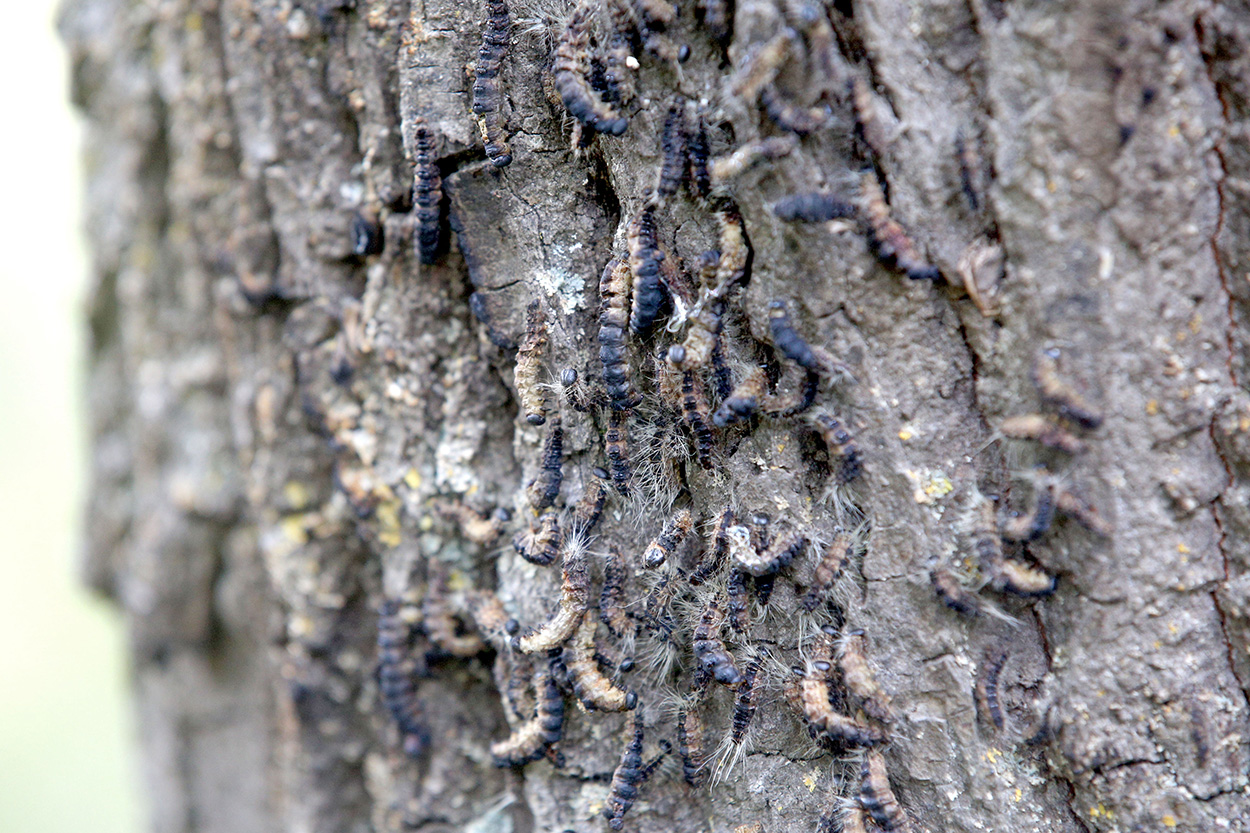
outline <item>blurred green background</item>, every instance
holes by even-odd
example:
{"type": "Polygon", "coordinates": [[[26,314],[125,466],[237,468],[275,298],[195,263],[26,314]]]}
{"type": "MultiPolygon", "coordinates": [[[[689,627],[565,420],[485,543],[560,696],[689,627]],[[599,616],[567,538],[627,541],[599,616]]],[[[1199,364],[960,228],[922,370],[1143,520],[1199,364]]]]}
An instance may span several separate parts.
{"type": "Polygon", "coordinates": [[[80,129],[68,103],[67,56],[54,31],[54,0],[25,0],[5,5],[5,21],[0,30],[0,73],[6,125],[0,139],[0,421],[0,831],[51,833],[81,829],[101,833],[143,830],[133,726],[127,702],[122,629],[116,610],[87,594],[78,581],[86,450],[83,389],[86,261],[81,235],[80,129]]]}

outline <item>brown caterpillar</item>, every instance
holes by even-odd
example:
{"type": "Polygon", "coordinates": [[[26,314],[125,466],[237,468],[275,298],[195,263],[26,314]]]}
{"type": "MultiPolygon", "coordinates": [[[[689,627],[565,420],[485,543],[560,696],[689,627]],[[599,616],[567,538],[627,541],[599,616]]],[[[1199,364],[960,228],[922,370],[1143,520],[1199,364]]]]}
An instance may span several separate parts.
{"type": "Polygon", "coordinates": [[[676,728],[679,754],[682,762],[683,779],[693,788],[699,788],[703,780],[703,770],[705,763],[703,746],[704,732],[703,722],[696,707],[683,707],[678,711],[676,728]]]}
{"type": "Polygon", "coordinates": [[[983,718],[1000,731],[1004,726],[1004,718],[1001,708],[998,695],[999,677],[1008,655],[1003,649],[996,649],[986,654],[976,681],[974,691],[978,711],[983,718]]]}
{"type": "Polygon", "coordinates": [[[764,553],[758,553],[754,547],[731,547],[735,562],[739,569],[756,578],[773,574],[785,568],[807,545],[809,539],[798,533],[792,532],[777,538],[764,553]]]}
{"type": "Polygon", "coordinates": [[[600,133],[617,136],[624,134],[629,122],[598,97],[590,83],[590,65],[589,58],[591,5],[582,2],[574,11],[557,45],[553,67],[555,87],[569,113],[580,122],[600,133]]]}
{"type": "Polygon", "coordinates": [[[731,628],[735,633],[744,634],[749,630],[750,620],[750,599],[746,582],[745,575],[741,570],[733,569],[730,573],[726,586],[727,602],[727,617],[731,628]]]}
{"type": "Polygon", "coordinates": [[[600,618],[614,638],[621,639],[634,631],[633,622],[625,609],[624,598],[624,586],[627,575],[627,569],[619,549],[614,545],[608,544],[608,551],[604,566],[604,580],[600,595],[599,604],[600,618]]]}
{"type": "Polygon", "coordinates": [[[853,554],[854,538],[849,532],[838,532],[827,547],[815,569],[811,586],[802,599],[802,606],[806,611],[811,612],[824,603],[830,590],[841,575],[853,554]]]}
{"type": "Polygon", "coordinates": [[[716,275],[716,292],[723,293],[744,281],[748,273],[752,252],[743,219],[736,203],[726,198],[720,201],[714,212],[718,227],[718,247],[720,254],[716,275]]]}
{"type": "Polygon", "coordinates": [[[683,508],[676,511],[666,522],[660,533],[649,545],[644,552],[643,559],[643,567],[654,570],[666,562],[686,538],[693,526],[692,514],[688,508],[683,508]]]}
{"type": "Polygon", "coordinates": [[[690,585],[698,586],[719,573],[726,560],[729,549],[728,531],[735,523],[735,514],[731,507],[726,506],[722,511],[717,520],[712,536],[712,547],[706,551],[689,576],[690,585]]]}
{"type": "Polygon", "coordinates": [[[977,504],[971,530],[971,538],[979,569],[988,577],[997,573],[1004,558],[1002,539],[999,533],[994,504],[989,500],[978,494],[976,496],[977,504]]]}
{"type": "Polygon", "coordinates": [[[641,784],[647,777],[653,767],[644,767],[642,760],[643,735],[644,729],[642,709],[635,709],[633,736],[623,753],[620,762],[614,771],[606,804],[603,809],[603,814],[608,821],[608,826],[613,830],[620,830],[623,826],[623,817],[635,801],[641,784]]]}
{"type": "Polygon", "coordinates": [[[713,414],[712,420],[714,425],[722,428],[749,418],[757,411],[767,394],[767,374],[763,367],[753,367],[743,378],[713,414]]]}
{"type": "Polygon", "coordinates": [[[790,55],[792,43],[796,40],[797,34],[787,27],[780,31],[748,57],[746,63],[729,81],[730,92],[748,104],[754,103],[759,97],[761,91],[774,81],[781,67],[790,55]]]}
{"type": "Polygon", "coordinates": [[[562,734],[564,711],[564,699],[555,679],[552,661],[537,663],[534,671],[533,684],[537,701],[534,717],[515,729],[508,739],[491,744],[490,751],[496,767],[516,767],[541,759],[549,748],[560,740],[562,734]]]}
{"type": "Polygon", "coordinates": [[[1042,414],[1025,414],[1006,418],[999,426],[1000,433],[1009,438],[1030,440],[1038,442],[1044,446],[1072,455],[1083,453],[1086,449],[1085,442],[1050,417],[1042,414]]]}
{"type": "Polygon", "coordinates": [[[630,375],[624,335],[628,322],[627,306],[630,286],[630,269],[628,264],[620,260],[612,260],[605,268],[600,279],[600,295],[601,299],[598,336],[600,361],[603,367],[604,384],[612,409],[619,411],[634,407],[641,401],[633,387],[630,375]]]}
{"type": "Polygon", "coordinates": [[[606,480],[609,475],[605,470],[596,468],[593,478],[586,483],[582,496],[574,506],[570,514],[569,525],[574,535],[585,535],[590,533],[598,523],[605,505],[607,496],[606,480]]]}
{"type": "Polygon", "coordinates": [[[784,158],[798,147],[798,138],[794,135],[783,136],[771,137],[744,145],[730,153],[712,159],[709,164],[709,174],[712,185],[723,185],[747,171],[760,161],[784,158]]]}
{"type": "Polygon", "coordinates": [[[429,745],[430,735],[424,723],[423,711],[412,679],[424,671],[424,657],[410,650],[410,629],[401,612],[402,606],[398,600],[388,599],[382,602],[378,614],[377,634],[379,691],[383,706],[390,713],[400,733],[404,752],[412,757],[419,757],[429,745]]]}
{"type": "Polygon", "coordinates": [[[697,200],[706,200],[710,195],[712,186],[709,166],[710,148],[705,119],[701,111],[696,111],[693,120],[693,126],[687,138],[686,151],[687,170],[686,175],[687,186],[692,196],[697,200]]]}
{"type": "Polygon", "coordinates": [[[889,144],[886,128],[879,113],[876,95],[868,82],[858,76],[852,76],[850,80],[850,96],[856,119],[856,125],[859,136],[870,151],[878,159],[884,157],[889,144]]]}
{"type": "Polygon", "coordinates": [[[501,506],[489,515],[483,515],[461,502],[438,500],[433,503],[434,510],[441,516],[457,523],[460,536],[474,543],[486,546],[493,544],[503,532],[505,524],[510,520],[511,514],[501,506]]]}
{"type": "Polygon", "coordinates": [[[1049,529],[1055,512],[1056,485],[1051,477],[1045,477],[1037,491],[1032,511],[1008,520],[1000,525],[1000,533],[1003,539],[1015,542],[1027,542],[1037,539],[1049,529]]]}
{"type": "Polygon", "coordinates": [[[590,582],[585,548],[580,546],[564,547],[562,578],[562,592],[557,612],[549,621],[537,629],[519,637],[516,641],[516,647],[523,653],[529,654],[553,649],[563,644],[574,632],[588,606],[590,582]]]}
{"type": "Polygon", "coordinates": [[[441,174],[435,158],[433,138],[423,121],[418,119],[415,126],[414,191],[416,246],[421,264],[429,265],[438,261],[442,246],[441,205],[443,196],[441,174]]]}
{"type": "Polygon", "coordinates": [[[853,217],[856,213],[855,207],[838,196],[830,193],[815,191],[794,194],[784,197],[773,204],[772,209],[774,215],[784,222],[820,223],[835,219],[853,217]]]}
{"type": "Polygon", "coordinates": [[[469,613],[477,630],[490,645],[499,653],[506,649],[508,642],[508,632],[514,621],[508,615],[501,601],[495,593],[488,589],[476,589],[470,592],[467,600],[469,613]]]}
{"type": "Polygon", "coordinates": [[[450,592],[447,586],[446,566],[435,558],[429,562],[430,575],[427,590],[422,601],[422,622],[425,632],[434,646],[449,655],[459,657],[472,657],[485,650],[486,645],[479,635],[473,632],[465,633],[461,623],[452,609],[450,592]]]}
{"type": "Polygon", "coordinates": [[[704,470],[711,470],[713,466],[712,454],[715,440],[710,423],[709,407],[703,385],[702,378],[689,369],[682,373],[682,419],[689,429],[694,440],[696,460],[704,470]]]}
{"type": "Polygon", "coordinates": [[[633,278],[630,329],[635,334],[645,338],[651,331],[667,298],[660,274],[660,263],[665,257],[658,247],[654,217],[655,205],[649,202],[640,209],[631,222],[627,232],[630,270],[633,278]]]}
{"type": "Polygon", "coordinates": [[[901,271],[911,280],[942,280],[941,272],[934,266],[928,263],[899,223],[893,219],[875,173],[870,170],[861,176],[860,210],[865,220],[874,251],[882,262],[901,271]]]}
{"type": "Polygon", "coordinates": [[[935,568],[930,571],[931,582],[938,597],[948,608],[965,615],[975,617],[981,614],[981,604],[977,597],[964,588],[955,576],[948,570],[940,568],[935,568]]]}
{"type": "Polygon", "coordinates": [[[526,486],[526,495],[533,512],[540,513],[552,506],[559,495],[563,480],[563,431],[561,418],[557,412],[551,422],[543,445],[541,463],[539,474],[526,486]]]}
{"type": "Polygon", "coordinates": [[[526,528],[517,533],[512,540],[513,547],[525,560],[538,566],[547,566],[553,562],[563,543],[564,538],[559,521],[559,514],[552,510],[545,511],[526,528]]]}
{"type": "Polygon", "coordinates": [[[716,681],[728,686],[736,686],[742,681],[742,674],[719,635],[724,618],[717,596],[711,596],[693,633],[692,647],[695,658],[702,673],[712,676],[716,681]]]}
{"type": "Polygon", "coordinates": [[[1059,377],[1057,361],[1060,351],[1049,349],[1039,353],[1032,370],[1032,378],[1044,404],[1056,409],[1059,415],[1088,430],[1094,430],[1101,426],[1103,419],[1102,413],[1070,385],[1059,377]]]}
{"type": "Polygon", "coordinates": [[[851,434],[841,422],[830,414],[816,414],[813,418],[821,439],[825,440],[825,448],[829,450],[829,465],[834,468],[834,482],[844,486],[860,476],[861,469],[859,448],[851,434]]]}
{"type": "Polygon", "coordinates": [[[714,277],[720,258],[719,252],[705,251],[699,257],[698,272],[705,290],[700,301],[690,313],[687,319],[689,327],[683,344],[671,346],[667,355],[668,361],[683,371],[693,371],[707,366],[720,340],[724,302],[721,297],[707,290],[714,277]]]}
{"type": "Polygon", "coordinates": [[[836,630],[831,626],[824,626],[814,646],[814,655],[805,667],[795,667],[793,670],[798,679],[798,685],[791,693],[804,717],[810,732],[817,739],[826,738],[842,746],[870,746],[883,743],[887,737],[881,729],[842,714],[833,708],[830,678],[835,651],[836,630]]]}
{"type": "Polygon", "coordinates": [[[510,39],[511,23],[506,0],[487,0],[487,20],[483,28],[483,40],[479,49],[472,92],[472,111],[477,115],[488,158],[495,167],[504,167],[513,160],[502,134],[500,107],[502,95],[498,80],[499,70],[510,39]]]}
{"type": "Polygon", "coordinates": [[[1055,506],[1057,511],[1071,518],[1087,530],[1103,537],[1108,537],[1112,535],[1114,530],[1110,523],[1104,519],[1095,507],[1063,487],[1056,487],[1055,506]]]}
{"type": "Polygon", "coordinates": [[[660,148],[663,160],[659,173],[656,191],[659,198],[663,199],[676,194],[686,180],[687,170],[688,133],[685,118],[686,101],[682,96],[676,95],[670,104],[662,130],[660,148]]]}
{"type": "Polygon", "coordinates": [[[618,492],[623,495],[628,495],[631,473],[628,449],[628,429],[626,412],[614,409],[609,411],[608,427],[604,437],[606,451],[613,482],[618,492]]]}
{"type": "Polygon", "coordinates": [[[893,715],[889,696],[877,681],[868,662],[865,647],[865,642],[862,632],[851,632],[842,641],[838,661],[844,683],[848,692],[858,700],[865,713],[871,718],[886,725],[892,721],[893,715]]]}
{"type": "Polygon", "coordinates": [[[842,817],[842,833],[868,833],[868,829],[866,819],[866,811],[861,807],[855,806],[847,807],[842,817]]]}
{"type": "Polygon", "coordinates": [[[518,348],[514,376],[518,397],[527,423],[537,426],[545,423],[545,398],[539,379],[542,367],[542,357],[548,336],[547,327],[540,302],[535,298],[527,307],[527,318],[526,329],[518,348]]]}
{"type": "Polygon", "coordinates": [[[1014,559],[1005,558],[1000,565],[997,574],[991,577],[991,586],[996,590],[1009,592],[1023,597],[1041,597],[1053,594],[1057,587],[1057,578],[1041,570],[1014,559]]]}
{"type": "Polygon", "coordinates": [[[574,694],[588,711],[599,711],[616,712],[633,708],[636,704],[636,694],[617,687],[601,670],[595,655],[595,632],[600,618],[594,610],[587,609],[574,635],[564,649],[564,662],[574,694]]]}
{"type": "Polygon", "coordinates": [[[760,89],[759,102],[768,118],[779,127],[801,136],[805,136],[815,132],[829,124],[832,114],[828,107],[820,105],[807,107],[791,100],[781,93],[774,84],[769,84],[760,89]]]}
{"type": "Polygon", "coordinates": [[[861,783],[859,797],[860,804],[868,813],[876,824],[885,831],[898,831],[906,833],[911,830],[910,820],[898,802],[890,786],[887,772],[882,754],[875,750],[869,750],[864,757],[861,767],[861,783]]]}

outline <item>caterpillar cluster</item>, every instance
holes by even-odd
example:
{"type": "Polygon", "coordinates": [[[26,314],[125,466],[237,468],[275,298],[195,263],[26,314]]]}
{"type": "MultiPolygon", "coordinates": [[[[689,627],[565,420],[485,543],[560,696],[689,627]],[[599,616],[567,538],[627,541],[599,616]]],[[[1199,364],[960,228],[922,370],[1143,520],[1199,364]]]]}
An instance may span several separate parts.
{"type": "MultiPolygon", "coordinates": [[[[829,393],[850,373],[812,334],[803,306],[790,298],[744,298],[754,259],[748,226],[729,189],[754,163],[793,154],[810,136],[838,125],[837,107],[850,110],[864,159],[856,188],[846,196],[830,186],[783,196],[772,203],[772,215],[785,224],[855,220],[880,262],[915,280],[940,281],[943,275],[893,215],[879,161],[889,150],[891,128],[872,86],[845,66],[827,17],[785,2],[785,24],[744,56],[719,93],[743,100],[776,133],[712,155],[722,136],[719,106],[685,90],[644,97],[635,88],[643,52],[674,63],[687,51],[672,42],[677,9],[664,0],[609,0],[604,10],[582,1],[558,30],[550,65],[551,80],[584,145],[596,135],[621,136],[641,107],[656,101],[657,170],[623,204],[619,242],[599,276],[597,315],[587,329],[599,351],[589,367],[556,367],[554,333],[577,331],[548,298],[529,297],[512,379],[520,412],[518,437],[533,450],[513,513],[440,502],[435,511],[475,545],[492,548],[503,539],[501,558],[524,560],[525,571],[560,575],[560,591],[543,620],[523,622],[519,604],[429,561],[417,623],[400,622],[396,603],[384,603],[377,622],[380,697],[409,754],[420,756],[429,744],[416,679],[432,658],[472,662],[492,658],[511,732],[489,748],[496,766],[521,767],[544,758],[559,760],[569,706],[597,721],[602,713],[633,711],[603,807],[609,828],[618,830],[670,747],[681,760],[680,775],[692,789],[726,777],[749,748],[762,705],[781,691],[793,720],[821,750],[856,760],[859,788],[843,807],[844,829],[908,830],[910,822],[885,769],[896,708],[871,655],[872,636],[843,625],[870,527],[847,495],[874,458],[829,393]],[[794,433],[814,454],[831,511],[819,516],[768,515],[720,497],[724,465],[760,427],[794,433]],[[794,646],[759,639],[761,628],[791,615],[794,646]],[[812,90],[790,89],[786,62],[799,62],[813,77],[812,90]],[[774,613],[768,600],[790,584],[799,611],[774,613]],[[670,713],[645,699],[660,688],[680,692],[670,713]],[[708,234],[691,252],[679,249],[677,229],[693,218],[683,242],[708,234]],[[408,656],[414,636],[428,646],[418,660],[408,656]],[[713,723],[716,700],[728,707],[729,719],[713,723]]],[[[1047,470],[1039,474],[1028,511],[1000,516],[992,501],[977,494],[969,526],[971,572],[938,558],[929,575],[940,601],[964,616],[987,611],[979,589],[1036,597],[1054,592],[1055,579],[1016,551],[1046,534],[1055,515],[1066,515],[1101,535],[1111,531],[1100,515],[1047,470]]],[[[1067,455],[1080,455],[1102,416],[1059,372],[1054,354],[1044,353],[1033,371],[1043,411],[1005,420],[1000,434],[1067,455]]],[[[489,163],[500,168],[514,161],[505,141],[499,73],[513,30],[505,0],[489,0],[471,99],[489,163]]],[[[433,262],[441,245],[441,183],[432,134],[421,124],[416,132],[416,247],[423,262],[433,262]]],[[[1007,654],[988,655],[973,697],[988,724],[1003,727],[997,682],[1007,654]]],[[[696,14],[711,40],[729,39],[733,7],[705,0],[696,14]]],[[[982,199],[963,176],[974,211],[982,199]]],[[[357,250],[375,246],[359,228],[357,250]]]]}
{"type": "MultiPolygon", "coordinates": [[[[1046,534],[1057,516],[1066,516],[1090,532],[1106,538],[1114,532],[1110,524],[1096,508],[1070,489],[1063,479],[1045,466],[1039,466],[1031,478],[1034,487],[1032,502],[1027,509],[999,518],[994,503],[972,487],[967,526],[970,545],[967,561],[984,585],[995,591],[1031,598],[1051,595],[1057,587],[1057,578],[1016,555],[1008,555],[1008,548],[1020,548],[1027,554],[1027,546],[1046,534]]],[[[1056,351],[1042,351],[1034,364],[1032,378],[1046,412],[1009,417],[1000,424],[1000,432],[1005,438],[1030,441],[1069,458],[1084,453],[1087,444],[1082,436],[1100,427],[1103,415],[1058,373],[1056,351]]],[[[977,617],[987,608],[958,571],[940,560],[931,567],[930,576],[937,597],[949,608],[965,616],[977,617]]]]}

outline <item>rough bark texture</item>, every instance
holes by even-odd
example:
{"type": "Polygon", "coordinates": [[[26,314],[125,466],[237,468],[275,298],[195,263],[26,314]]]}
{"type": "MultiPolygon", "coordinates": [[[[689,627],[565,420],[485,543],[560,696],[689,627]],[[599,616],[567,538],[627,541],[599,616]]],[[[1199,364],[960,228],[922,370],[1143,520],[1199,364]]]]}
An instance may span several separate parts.
{"type": "MultiPolygon", "coordinates": [[[[675,338],[663,332],[632,351],[644,403],[631,419],[636,499],[612,495],[590,557],[596,599],[605,543],[618,544],[632,562],[631,601],[653,584],[637,562],[678,498],[702,526],[726,504],[822,539],[862,517],[866,549],[828,607],[799,616],[815,552],[797,558],[734,652],[766,651],[760,702],[739,763],[720,783],[692,791],[670,763],[651,777],[624,823],[634,830],[810,830],[838,798],[858,793],[858,769],[814,746],[782,689],[822,621],[865,632],[871,662],[897,713],[885,755],[893,788],[919,830],[1249,830],[1250,709],[1250,402],[1245,389],[1250,296],[1250,4],[1243,2],[860,0],[830,7],[842,69],[875,90],[885,143],[874,149],[854,136],[854,111],[840,88],[827,97],[832,120],[789,153],[731,181],[754,252],[749,283],[731,297],[727,328],[734,368],[777,360],[768,326],[768,301],[785,299],[798,332],[848,365],[852,378],[821,386],[819,404],[854,430],[864,474],[834,500],[822,500],[829,468],[821,442],[803,420],[767,418],[719,433],[713,470],[698,467],[656,392],[654,349],[675,338]],[[969,523],[977,493],[998,496],[998,513],[1029,508],[1026,470],[1044,460],[1115,526],[1104,539],[1061,517],[1026,553],[1060,579],[1054,595],[1034,601],[979,591],[1003,616],[962,617],[938,602],[929,583],[933,558],[975,582],[969,523]],[[858,171],[871,161],[888,187],[889,204],[948,282],[912,281],[879,264],[856,225],[782,224],[768,208],[783,195],[820,186],[852,195],[858,171]],[[1040,409],[1029,369],[1046,348],[1060,350],[1060,372],[1107,416],[1073,459],[993,433],[1003,418],[1040,409]],[[1000,683],[1006,728],[978,721],[972,692],[988,648],[1009,652],[1000,683]],[[987,271],[979,306],[960,289],[960,257],[979,239],[1003,247],[1005,272],[987,271]],[[963,194],[955,137],[980,150],[987,186],[975,211],[963,194]]],[[[521,488],[538,472],[544,430],[520,418],[512,371],[529,301],[538,298],[551,328],[541,375],[553,381],[566,366],[597,377],[598,277],[657,178],[660,131],[674,90],[708,105],[716,154],[780,132],[755,105],[730,96],[728,80],[784,25],[801,26],[801,3],[738,2],[728,50],[712,40],[688,1],[668,34],[693,50],[680,69],[643,52],[628,132],[570,152],[569,121],[550,79],[551,54],[569,9],[554,0],[517,1],[501,85],[513,164],[498,170],[485,161],[469,102],[485,4],[427,0],[69,0],[62,22],[74,60],[74,96],[88,117],[89,229],[94,247],[92,403],[95,445],[88,579],[127,610],[155,830],[600,830],[610,775],[631,735],[632,717],[567,710],[561,769],[544,759],[516,771],[493,768],[488,746],[510,731],[489,657],[439,660],[418,687],[433,743],[420,759],[406,758],[378,695],[375,639],[379,601],[424,589],[433,559],[449,565],[452,584],[493,588],[524,627],[547,619],[559,594],[559,566],[534,568],[505,544],[530,516],[521,488]],[[417,118],[434,135],[455,240],[436,265],[418,265],[409,224],[417,118]],[[514,510],[505,535],[489,547],[471,543],[435,500],[514,510]],[[352,256],[355,214],[379,218],[386,237],[381,255],[352,256]]],[[[696,608],[684,589],[673,603],[678,653],[669,677],[643,663],[622,678],[639,695],[647,727],[644,760],[674,733],[673,694],[687,691],[696,608]]],[[[564,409],[564,502],[574,503],[601,463],[606,418],[564,409]]],[[[716,243],[716,222],[696,201],[677,195],[657,213],[662,245],[688,262],[716,243]]],[[[728,730],[734,693],[715,685],[701,707],[712,745],[728,730]]],[[[795,58],[776,84],[799,97],[815,71],[795,58]]]]}

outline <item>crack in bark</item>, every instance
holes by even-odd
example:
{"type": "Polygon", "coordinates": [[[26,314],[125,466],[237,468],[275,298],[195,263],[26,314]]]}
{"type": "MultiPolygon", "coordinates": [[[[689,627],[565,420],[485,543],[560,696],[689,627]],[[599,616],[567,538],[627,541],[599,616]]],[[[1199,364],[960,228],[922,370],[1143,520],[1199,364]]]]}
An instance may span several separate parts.
{"type": "MultiPolygon", "coordinates": [[[[1228,175],[1228,168],[1223,146],[1228,133],[1230,121],[1229,106],[1211,65],[1212,56],[1203,49],[1205,23],[1203,14],[1195,15],[1194,26],[1200,60],[1212,92],[1220,106],[1222,120],[1211,149],[1220,168],[1214,184],[1218,203],[1217,221],[1210,238],[1209,245],[1220,283],[1226,299],[1227,319],[1225,330],[1225,368],[1231,391],[1240,387],[1234,361],[1236,354],[1236,320],[1234,296],[1230,287],[1227,265],[1220,247],[1220,239],[1224,230],[1227,208],[1225,185],[1228,175]]],[[[1226,479],[1224,486],[1210,505],[1213,523],[1218,531],[1217,548],[1221,557],[1225,584],[1229,581],[1231,574],[1227,540],[1228,533],[1222,521],[1220,511],[1224,496],[1235,485],[1236,479],[1231,464],[1222,452],[1216,428],[1219,416],[1218,410],[1212,415],[1208,428],[1213,447],[1225,471],[1226,479]]],[[[1209,592],[1220,623],[1220,631],[1227,653],[1229,670],[1242,692],[1245,703],[1250,709],[1250,689],[1237,673],[1234,645],[1229,635],[1227,614],[1221,605],[1217,588],[1209,592]]]]}

